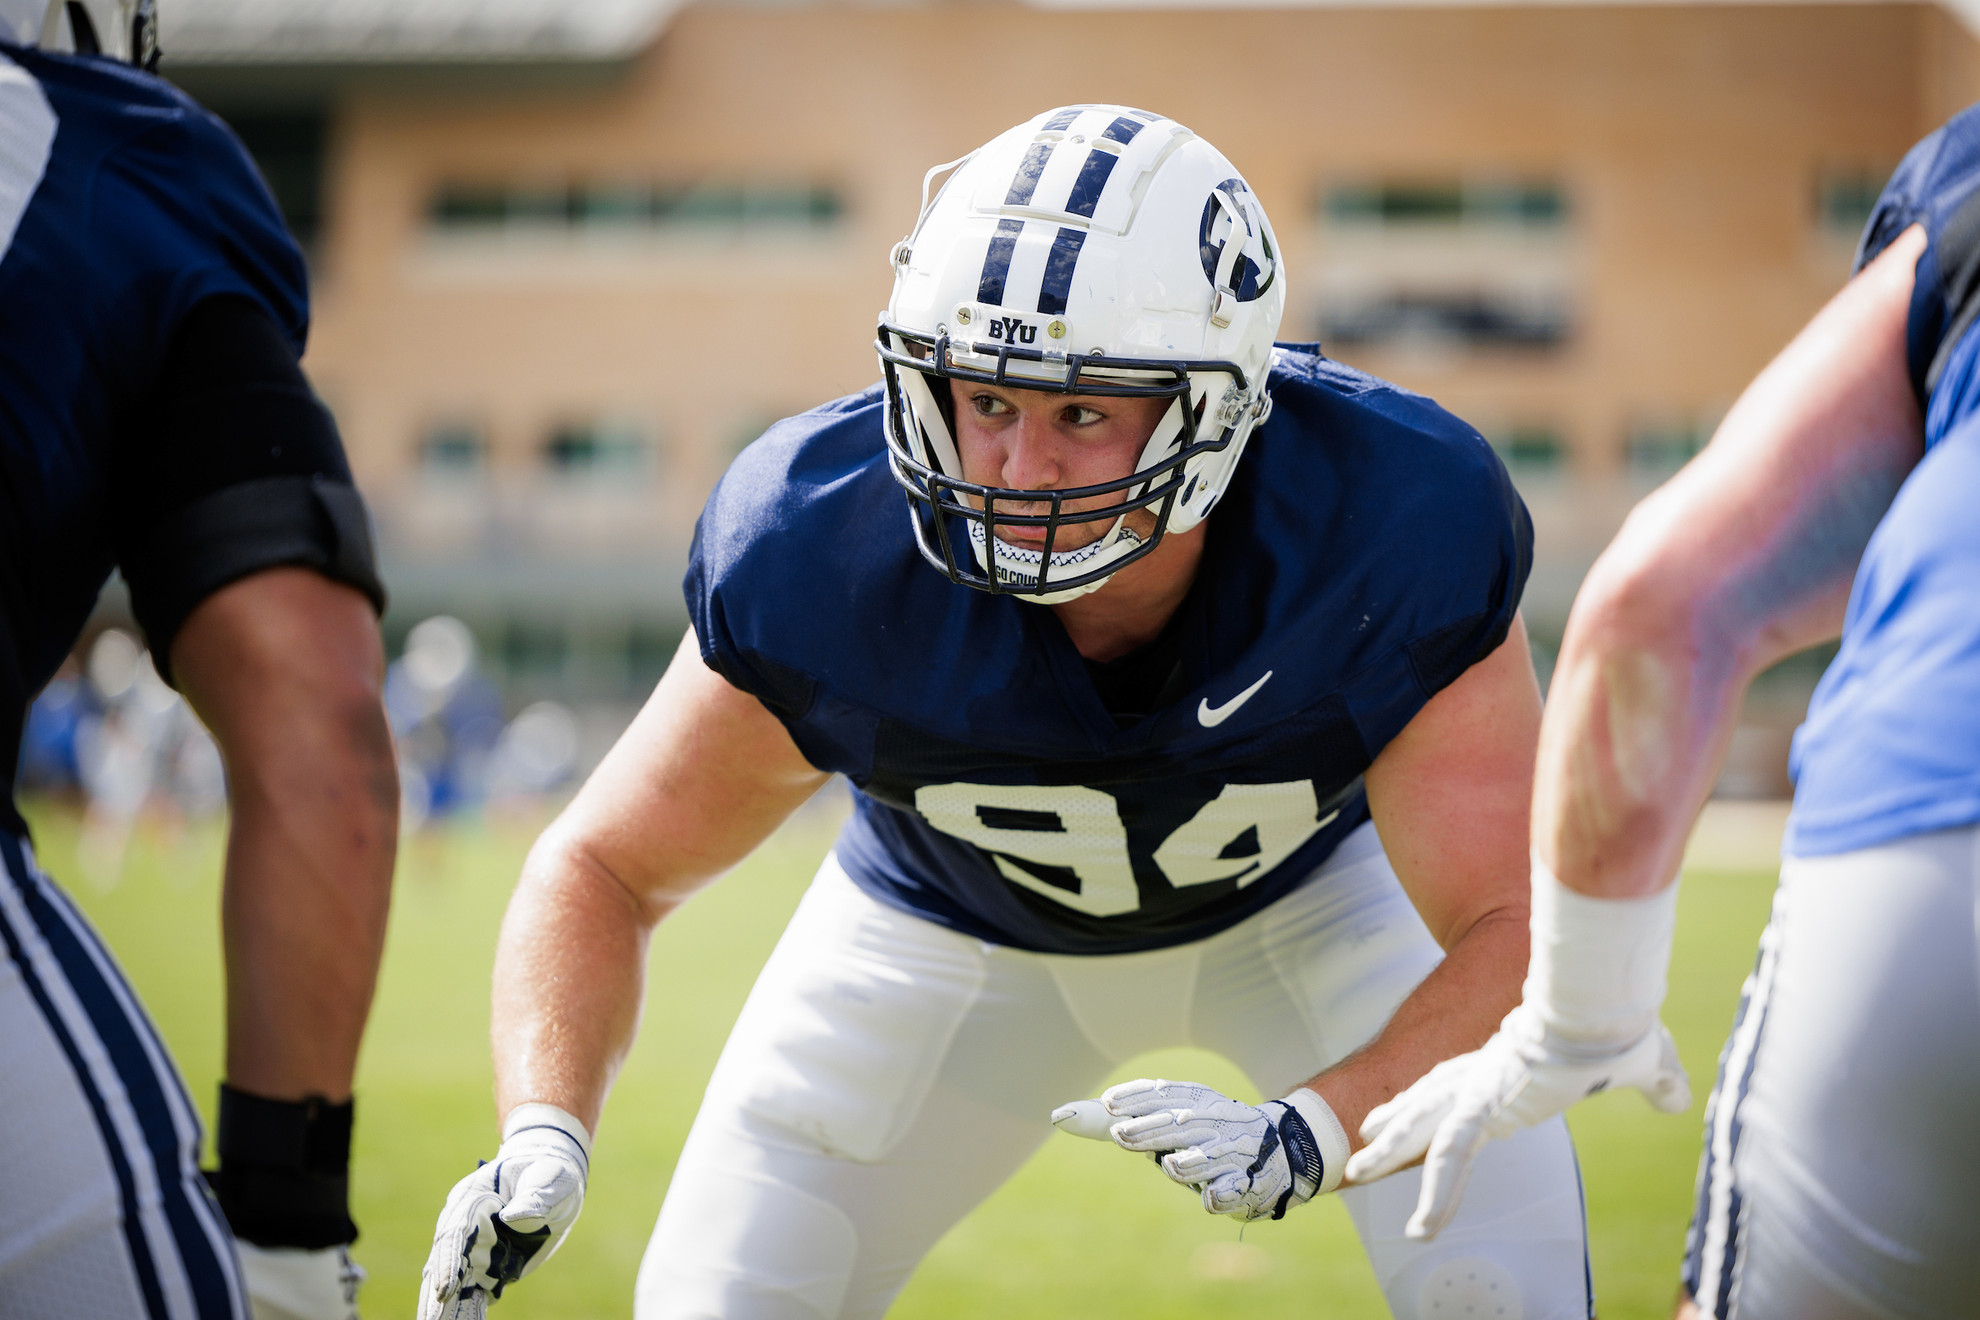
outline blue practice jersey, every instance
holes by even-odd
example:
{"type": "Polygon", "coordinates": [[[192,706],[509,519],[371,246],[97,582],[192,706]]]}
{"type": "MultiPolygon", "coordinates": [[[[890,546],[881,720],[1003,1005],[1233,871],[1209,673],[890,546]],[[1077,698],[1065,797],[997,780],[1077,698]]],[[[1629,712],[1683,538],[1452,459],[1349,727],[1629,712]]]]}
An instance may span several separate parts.
{"type": "Polygon", "coordinates": [[[304,263],[250,159],[223,125],[162,80],[106,58],[56,55],[0,44],[0,769],[10,785],[25,707],[69,652],[113,566],[123,567],[138,615],[162,657],[172,631],[205,593],[258,567],[309,563],[375,592],[356,560],[370,561],[361,512],[333,427],[296,369],[308,321],[304,263]]]}
{"type": "Polygon", "coordinates": [[[1274,352],[1272,417],[1256,434],[1212,518],[1199,575],[1177,618],[1181,695],[1123,728],[1102,702],[1088,669],[1049,607],[956,585],[922,561],[884,453],[879,387],[781,423],[739,457],[712,496],[698,526],[685,591],[706,662],[779,716],[809,761],[852,780],[856,808],[836,847],[849,876],[875,897],[980,939],[1043,952],[1120,953],[1195,940],[1232,925],[1298,886],[1368,814],[1361,773],[1430,698],[1505,638],[1530,568],[1531,524],[1498,459],[1476,432],[1429,401],[1324,359],[1308,347],[1274,352]]]}
{"type": "Polygon", "coordinates": [[[1792,748],[1797,797],[1783,848],[1792,855],[1821,855],[1866,847],[1912,834],[1980,822],[1980,414],[1980,336],[1973,331],[1980,304],[1980,106],[1961,113],[1914,148],[1892,178],[1873,213],[1857,264],[1867,262],[1913,224],[1923,225],[1929,244],[1917,264],[1907,335],[1909,366],[1925,420],[1926,452],[1872,536],[1854,582],[1839,655],[1824,675],[1792,748]]]}

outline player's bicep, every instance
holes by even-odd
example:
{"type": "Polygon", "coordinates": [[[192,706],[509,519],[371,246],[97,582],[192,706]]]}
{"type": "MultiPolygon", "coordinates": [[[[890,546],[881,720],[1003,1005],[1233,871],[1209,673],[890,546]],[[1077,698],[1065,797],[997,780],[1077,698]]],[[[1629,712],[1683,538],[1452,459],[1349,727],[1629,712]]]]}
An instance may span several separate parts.
{"type": "Polygon", "coordinates": [[[1867,542],[1902,482],[1923,455],[1923,424],[1906,351],[1915,269],[1927,239],[1915,225],[1897,237],[1824,307],[1743,393],[1700,456],[1639,506],[1583,586],[1592,624],[1611,614],[1642,615],[1641,627],[1667,636],[1676,630],[1734,647],[1752,668],[1839,633],[1853,576],[1867,542]]]}
{"type": "Polygon", "coordinates": [[[120,565],[130,586],[134,609],[157,655],[171,657],[177,631],[208,596],[263,569],[302,566],[363,593],[378,610],[383,604],[363,503],[354,486],[336,425],[299,368],[293,347],[262,303],[228,294],[200,301],[177,326],[145,404],[121,425],[118,443],[124,452],[113,491],[120,565]]]}
{"type": "Polygon", "coordinates": [[[538,846],[557,856],[607,873],[657,916],[742,859],[829,777],[806,761],[782,723],[759,700],[733,686],[703,662],[691,630],[644,708],[538,846]]]}
{"type": "Polygon", "coordinates": [[[1516,615],[1503,643],[1434,696],[1376,758],[1364,776],[1371,813],[1392,867],[1434,936],[1447,948],[1480,918],[1498,911],[1525,910],[1528,857],[1528,826],[1533,769],[1540,719],[1540,699],[1522,619],[1516,615]]]}

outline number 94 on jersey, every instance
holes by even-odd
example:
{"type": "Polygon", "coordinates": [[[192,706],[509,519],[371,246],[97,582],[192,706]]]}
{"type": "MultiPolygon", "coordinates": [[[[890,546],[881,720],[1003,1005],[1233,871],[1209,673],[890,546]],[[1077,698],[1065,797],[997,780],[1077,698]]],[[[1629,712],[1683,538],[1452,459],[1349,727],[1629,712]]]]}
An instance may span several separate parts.
{"type": "MultiPolygon", "coordinates": [[[[1135,912],[1141,902],[1122,799],[1093,787],[952,783],[925,786],[915,791],[914,806],[933,828],[985,850],[1003,875],[1013,883],[1095,918],[1135,912]]],[[[1229,784],[1182,822],[1153,840],[1147,860],[1177,889],[1229,881],[1242,888],[1269,873],[1340,814],[1340,804],[1353,790],[1331,797],[1324,812],[1310,778],[1281,783],[1229,784]]]]}

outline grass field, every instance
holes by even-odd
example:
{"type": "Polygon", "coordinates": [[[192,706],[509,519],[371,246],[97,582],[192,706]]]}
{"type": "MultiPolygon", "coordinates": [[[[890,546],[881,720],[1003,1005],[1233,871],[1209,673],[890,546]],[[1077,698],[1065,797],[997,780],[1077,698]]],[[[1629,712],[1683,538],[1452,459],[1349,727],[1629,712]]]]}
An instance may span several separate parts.
{"type": "MultiPolygon", "coordinates": [[[[1210,1217],[1145,1163],[1096,1144],[1057,1136],[995,1196],[945,1238],[901,1297],[895,1317],[1379,1317],[1386,1312],[1340,1205],[1328,1202],[1247,1231],[1210,1217]]],[[[414,840],[403,852],[387,959],[361,1068],[353,1182],[370,1320],[409,1316],[435,1213],[450,1185],[495,1147],[487,1045],[487,980],[499,916],[532,832],[526,824],[446,829],[414,840]]],[[[604,1117],[584,1219],[557,1258],[498,1306],[501,1320],[625,1316],[642,1248],[715,1056],[754,976],[830,840],[834,819],[802,815],[721,884],[692,902],[656,937],[645,1028],[604,1117]]],[[[1771,870],[1688,872],[1667,1015],[1692,1074],[1699,1108],[1685,1118],[1658,1117],[1634,1093],[1596,1098],[1572,1116],[1588,1190],[1598,1304],[1606,1320],[1668,1316],[1689,1203],[1702,1104],[1772,890],[1771,870]]],[[[70,885],[138,985],[209,1117],[221,1058],[217,893],[219,831],[140,832],[117,886],[103,893],[77,878],[75,817],[45,806],[29,810],[43,866],[70,885]]],[[[1256,1098],[1232,1067],[1213,1055],[1180,1050],[1139,1059],[1120,1075],[1190,1076],[1256,1098]]]]}

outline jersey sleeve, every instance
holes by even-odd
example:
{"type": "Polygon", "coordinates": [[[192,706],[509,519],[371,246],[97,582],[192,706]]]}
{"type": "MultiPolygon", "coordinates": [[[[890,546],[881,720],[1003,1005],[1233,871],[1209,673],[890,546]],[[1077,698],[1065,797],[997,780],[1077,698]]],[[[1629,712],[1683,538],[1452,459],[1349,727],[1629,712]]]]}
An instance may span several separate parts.
{"type": "Polygon", "coordinates": [[[762,621],[752,617],[766,598],[776,597],[778,584],[764,542],[777,539],[781,518],[775,502],[765,494],[785,488],[787,448],[777,429],[744,451],[717,485],[695,526],[683,587],[688,614],[704,662],[735,687],[755,697],[789,727],[797,728],[816,698],[816,684],[805,674],[764,657],[754,643],[762,621]]]}
{"type": "Polygon", "coordinates": [[[1980,106],[1964,111],[1914,146],[1879,196],[1860,242],[1854,268],[1859,271],[1915,223],[1924,227],[1928,245],[1918,261],[1907,327],[1907,361],[1914,389],[1921,403],[1930,395],[1950,354],[1980,313],[1980,106]]]}
{"type": "Polygon", "coordinates": [[[119,561],[131,591],[133,609],[165,674],[172,640],[190,612],[212,592],[264,568],[304,566],[362,592],[381,614],[385,603],[362,499],[354,486],[334,422],[305,380],[287,339],[259,302],[224,294],[196,305],[175,334],[142,420],[126,438],[113,489],[119,561]]]}
{"type": "Polygon", "coordinates": [[[134,611],[168,680],[171,641],[188,615],[210,593],[264,568],[306,566],[359,590],[381,611],[384,605],[367,519],[333,421],[298,366],[308,327],[307,271],[266,187],[240,144],[220,122],[187,101],[180,111],[124,141],[103,163],[93,207],[94,247],[126,265],[119,301],[99,318],[113,376],[122,384],[112,491],[119,563],[131,588],[134,611]]]}
{"type": "Polygon", "coordinates": [[[1398,735],[1424,705],[1506,641],[1534,561],[1531,518],[1497,455],[1473,429],[1424,400],[1398,395],[1386,403],[1407,413],[1412,428],[1392,438],[1392,448],[1407,464],[1387,486],[1390,518],[1377,541],[1384,570],[1381,595],[1396,603],[1387,647],[1354,673],[1341,692],[1371,760],[1398,735]]]}

